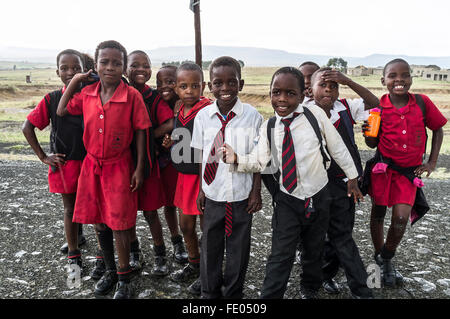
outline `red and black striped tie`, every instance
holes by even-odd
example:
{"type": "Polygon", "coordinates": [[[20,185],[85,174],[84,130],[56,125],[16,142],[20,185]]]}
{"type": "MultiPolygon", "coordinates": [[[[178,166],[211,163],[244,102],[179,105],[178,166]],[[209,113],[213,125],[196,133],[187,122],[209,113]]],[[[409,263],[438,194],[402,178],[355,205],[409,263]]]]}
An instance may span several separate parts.
{"type": "Polygon", "coordinates": [[[296,161],[295,156],[295,152],[291,132],[289,127],[292,122],[300,113],[294,113],[293,117],[280,120],[285,125],[284,130],[284,136],[282,148],[282,183],[284,187],[289,193],[293,192],[297,185],[296,161]]]}
{"type": "Polygon", "coordinates": [[[226,204],[225,219],[225,232],[228,238],[232,233],[232,203],[227,202],[226,204]]]}
{"type": "Polygon", "coordinates": [[[223,146],[225,133],[225,128],[228,123],[234,118],[235,114],[234,112],[230,111],[225,120],[218,112],[216,114],[222,123],[222,127],[217,134],[213,142],[209,156],[207,162],[205,166],[203,178],[208,185],[212,183],[215,178],[219,161],[220,159],[218,158],[217,151],[219,148],[223,146]]]}

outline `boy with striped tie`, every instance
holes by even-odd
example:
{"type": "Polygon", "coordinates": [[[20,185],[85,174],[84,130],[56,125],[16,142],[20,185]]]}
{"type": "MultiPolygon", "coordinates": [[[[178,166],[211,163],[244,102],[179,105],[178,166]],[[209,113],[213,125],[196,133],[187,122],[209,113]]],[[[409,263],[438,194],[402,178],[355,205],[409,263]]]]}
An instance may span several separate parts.
{"type": "Polygon", "coordinates": [[[242,298],[244,281],[249,259],[252,218],[252,213],[260,210],[262,206],[260,190],[261,180],[260,174],[230,172],[230,165],[224,163],[219,156],[219,150],[225,142],[240,150],[244,154],[248,153],[253,149],[263,117],[249,104],[242,103],[238,97],[238,92],[242,90],[244,82],[241,78],[241,68],[239,63],[231,57],[220,57],[213,61],[210,67],[210,81],[208,85],[210,90],[216,98],[215,102],[199,111],[195,119],[191,146],[203,152],[200,170],[201,180],[197,202],[198,208],[203,214],[203,232],[201,242],[200,268],[201,292],[203,298],[242,298]],[[225,247],[226,249],[226,265],[223,273],[222,267],[225,247]]]}
{"type": "Polygon", "coordinates": [[[272,248],[266,266],[266,273],[260,298],[283,298],[294,260],[297,243],[302,240],[302,272],[300,284],[301,299],[315,298],[322,283],[322,255],[325,236],[328,226],[330,198],[328,187],[327,169],[329,156],[325,150],[325,145],[329,153],[342,169],[349,179],[347,186],[347,196],[354,196],[355,201],[363,196],[357,186],[358,172],[342,139],[323,110],[316,106],[305,108],[302,104],[305,88],[303,75],[297,68],[285,67],[276,71],[272,78],[270,89],[271,102],[276,115],[261,126],[259,143],[249,155],[235,151],[227,144],[220,150],[226,163],[234,163],[238,172],[262,172],[271,160],[279,170],[274,175],[272,187],[267,187],[273,196],[274,210],[272,221],[272,248]]]}

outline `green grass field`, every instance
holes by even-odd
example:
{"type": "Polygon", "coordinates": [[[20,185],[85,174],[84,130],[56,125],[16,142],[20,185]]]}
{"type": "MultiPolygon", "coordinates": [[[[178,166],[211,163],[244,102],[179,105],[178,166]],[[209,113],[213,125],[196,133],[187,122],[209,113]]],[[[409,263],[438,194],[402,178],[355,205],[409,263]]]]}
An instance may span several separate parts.
{"type": "MultiPolygon", "coordinates": [[[[43,97],[48,92],[56,89],[62,85],[55,72],[55,68],[45,68],[21,70],[1,70],[2,62],[0,62],[0,142],[9,143],[20,146],[26,143],[20,128],[27,115],[31,110],[43,97]],[[31,75],[32,83],[26,83],[25,79],[27,75],[31,75]]],[[[254,105],[265,118],[270,117],[273,113],[268,94],[271,77],[277,68],[273,67],[243,67],[242,74],[245,84],[240,96],[243,101],[254,105]]],[[[414,78],[411,91],[417,93],[423,93],[428,95],[441,110],[446,117],[450,119],[450,82],[429,81],[424,79],[414,78]]],[[[353,80],[371,89],[375,95],[380,96],[387,92],[381,84],[379,76],[372,75],[360,77],[352,77],[353,80]]],[[[441,153],[450,154],[450,128],[447,124],[444,128],[445,135],[441,153]]],[[[340,87],[340,97],[353,98],[358,97],[348,87],[340,87]]],[[[365,145],[359,128],[355,128],[357,142],[361,149],[368,149],[365,145]]],[[[38,137],[41,141],[47,142],[49,137],[49,130],[42,131],[36,130],[38,137]]],[[[157,69],[153,69],[153,75],[148,84],[154,87],[157,69]]],[[[204,70],[205,81],[209,81],[209,72],[204,70]]],[[[206,87],[204,95],[213,98],[206,87]]],[[[429,138],[428,149],[431,144],[431,132],[429,132],[429,138]]]]}

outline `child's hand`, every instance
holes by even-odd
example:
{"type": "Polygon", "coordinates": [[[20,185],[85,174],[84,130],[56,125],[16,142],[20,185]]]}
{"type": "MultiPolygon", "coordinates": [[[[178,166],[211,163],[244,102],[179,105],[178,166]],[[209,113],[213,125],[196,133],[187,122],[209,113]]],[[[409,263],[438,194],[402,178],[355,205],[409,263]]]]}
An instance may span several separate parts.
{"type": "Polygon", "coordinates": [[[48,165],[58,167],[62,165],[65,165],[66,162],[64,158],[67,155],[63,154],[58,153],[54,154],[51,154],[47,156],[45,156],[42,160],[43,163],[48,165]]]}
{"type": "Polygon", "coordinates": [[[262,205],[261,190],[253,189],[252,190],[249,195],[247,208],[246,209],[249,214],[253,214],[253,213],[257,212],[262,209],[262,205]]]}
{"type": "Polygon", "coordinates": [[[143,184],[144,178],[143,170],[141,169],[136,169],[132,177],[130,187],[132,192],[134,192],[140,188],[143,184]]]}
{"type": "Polygon", "coordinates": [[[348,189],[347,194],[348,192],[348,197],[350,197],[353,195],[355,204],[361,200],[363,201],[363,196],[358,186],[357,179],[358,178],[353,178],[355,179],[349,179],[347,183],[347,187],[348,189]]]}
{"type": "Polygon", "coordinates": [[[91,68],[88,72],[84,73],[78,73],[72,78],[72,82],[73,81],[80,83],[84,83],[94,81],[95,79],[91,77],[91,73],[93,73],[93,71],[91,68]]]}
{"type": "Polygon", "coordinates": [[[196,201],[197,207],[197,208],[202,214],[204,213],[205,203],[205,198],[206,198],[204,193],[203,190],[200,190],[196,201]]]}
{"type": "Polygon", "coordinates": [[[229,145],[225,143],[224,142],[223,147],[219,148],[218,155],[222,158],[224,163],[231,164],[237,163],[237,156],[232,147],[229,145]]]}
{"type": "Polygon", "coordinates": [[[168,149],[174,144],[174,143],[169,134],[165,134],[165,135],[162,142],[162,146],[168,149]]]}
{"type": "Polygon", "coordinates": [[[436,164],[436,162],[429,162],[416,168],[414,172],[416,176],[420,176],[419,177],[425,172],[427,172],[426,178],[427,177],[429,177],[431,173],[435,170],[436,164]]]}
{"type": "Polygon", "coordinates": [[[322,73],[321,78],[325,81],[331,81],[336,82],[343,85],[348,85],[351,81],[352,80],[339,71],[334,69],[330,71],[326,71],[322,73]]]}

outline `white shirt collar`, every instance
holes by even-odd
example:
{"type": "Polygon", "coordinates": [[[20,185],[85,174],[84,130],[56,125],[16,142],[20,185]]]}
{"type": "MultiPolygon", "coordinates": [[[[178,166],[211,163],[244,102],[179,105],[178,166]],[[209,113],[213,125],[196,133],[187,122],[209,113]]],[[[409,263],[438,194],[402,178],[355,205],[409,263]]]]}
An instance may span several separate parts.
{"type": "Polygon", "coordinates": [[[302,113],[304,112],[303,107],[302,103],[301,105],[300,103],[295,110],[288,115],[284,117],[279,116],[275,111],[275,115],[278,121],[282,120],[280,119],[285,119],[293,117],[293,114],[296,113],[302,113]]]}
{"type": "MultiPolygon", "coordinates": [[[[240,116],[243,112],[243,105],[241,101],[238,96],[236,103],[230,111],[232,111],[237,115],[235,116],[240,116]]],[[[221,114],[217,104],[217,100],[216,99],[209,109],[208,112],[209,117],[212,117],[217,113],[221,114]]]]}

